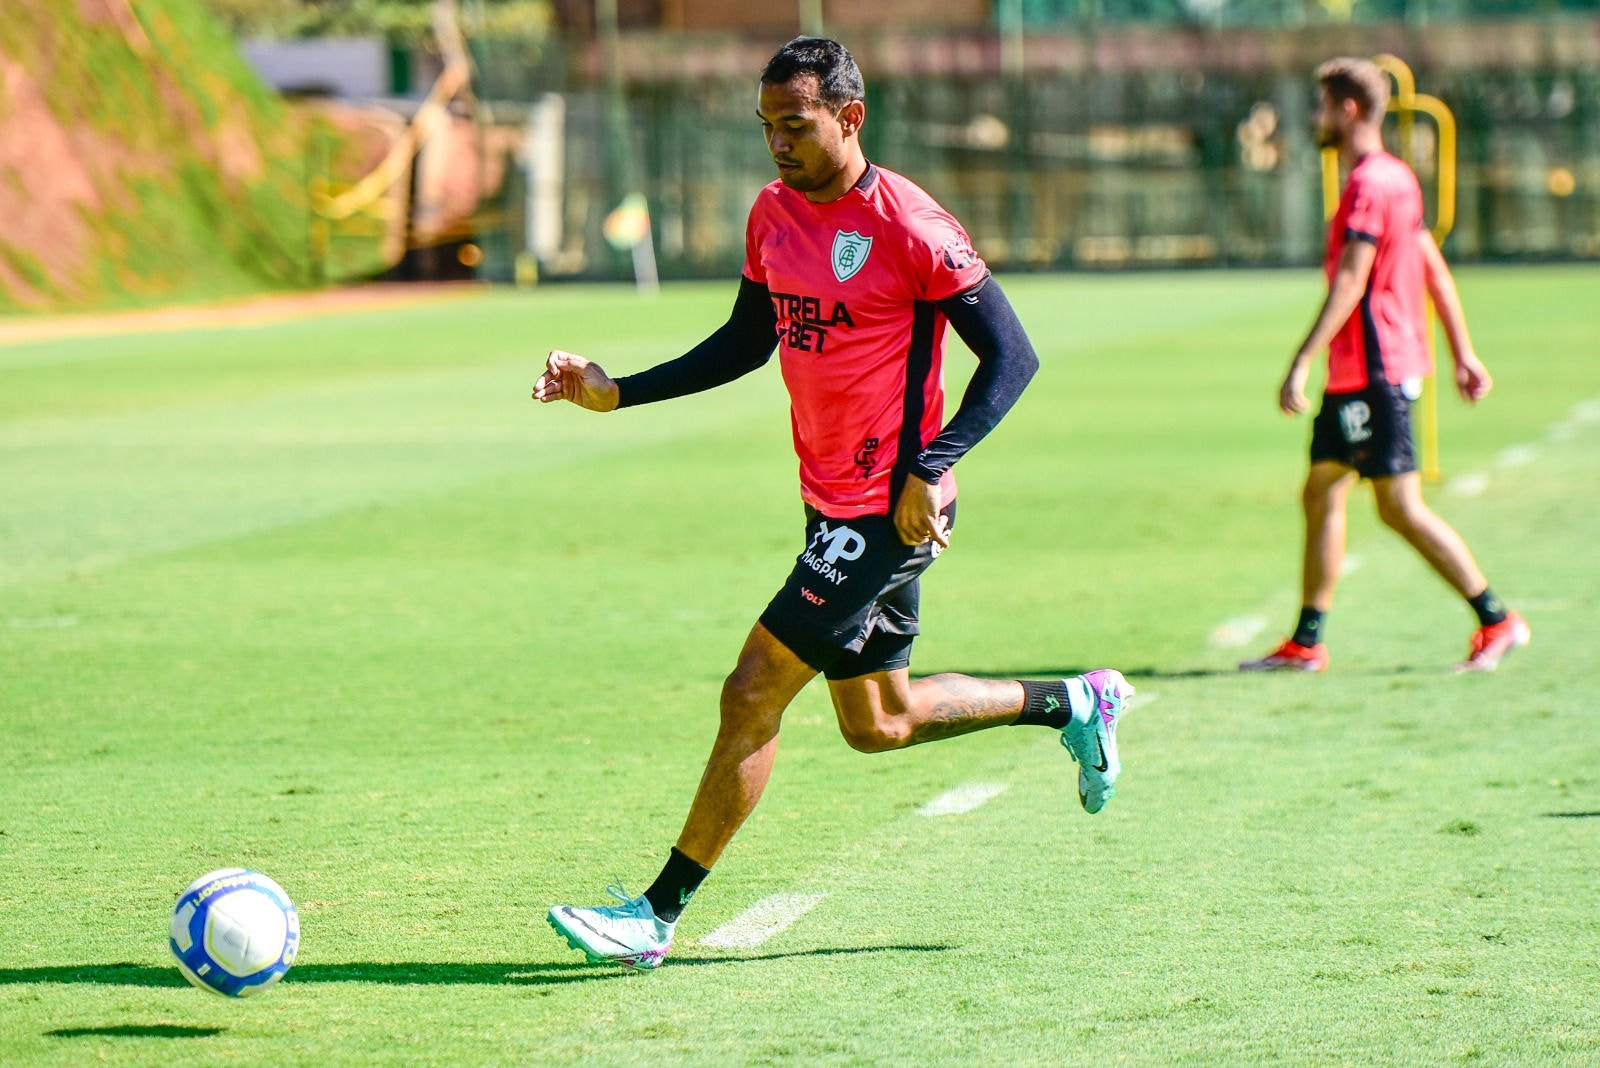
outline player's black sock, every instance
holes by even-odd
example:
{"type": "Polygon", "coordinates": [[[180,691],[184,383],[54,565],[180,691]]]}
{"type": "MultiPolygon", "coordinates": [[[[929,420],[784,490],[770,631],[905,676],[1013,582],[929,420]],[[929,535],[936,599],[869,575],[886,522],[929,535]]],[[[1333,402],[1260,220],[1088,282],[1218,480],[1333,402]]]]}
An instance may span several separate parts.
{"type": "Polygon", "coordinates": [[[644,893],[658,919],[670,923],[676,922],[681,913],[710,871],[673,847],[666,863],[656,880],[644,893]]]}
{"type": "Polygon", "coordinates": [[[1061,680],[1047,681],[1021,680],[1025,695],[1024,707],[1019,717],[1012,725],[1037,725],[1060,729],[1070,721],[1071,712],[1065,682],[1061,680]]]}
{"type": "Polygon", "coordinates": [[[1507,612],[1503,605],[1494,594],[1491,588],[1486,587],[1483,592],[1475,597],[1469,599],[1469,603],[1475,612],[1477,616],[1481,626],[1490,626],[1504,621],[1507,616],[1507,612]]]}
{"type": "Polygon", "coordinates": [[[1297,644],[1309,648],[1321,643],[1321,634],[1325,613],[1310,606],[1303,606],[1292,640],[1297,644]]]}

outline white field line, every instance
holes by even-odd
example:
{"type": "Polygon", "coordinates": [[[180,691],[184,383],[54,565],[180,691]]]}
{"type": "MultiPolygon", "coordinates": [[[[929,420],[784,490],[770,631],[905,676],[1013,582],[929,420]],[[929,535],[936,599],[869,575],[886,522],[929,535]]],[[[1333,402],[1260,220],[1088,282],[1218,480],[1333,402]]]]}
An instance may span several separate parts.
{"type": "MultiPolygon", "coordinates": [[[[1545,428],[1540,440],[1550,444],[1562,444],[1576,439],[1587,427],[1600,422],[1600,397],[1576,403],[1565,418],[1552,423],[1545,428]]],[[[1445,492],[1458,497],[1477,497],[1487,490],[1490,480],[1487,472],[1473,472],[1456,477],[1446,484],[1445,492]]],[[[1502,450],[1496,458],[1495,466],[1504,469],[1526,466],[1537,460],[1541,449],[1538,444],[1514,444],[1502,450]]]]}
{"type": "Polygon", "coordinates": [[[698,940],[699,945],[715,948],[744,949],[757,947],[785,930],[824,899],[826,895],[822,893],[794,893],[773,895],[760,900],[733,919],[709,932],[698,940]]]}
{"type": "Polygon", "coordinates": [[[1125,709],[1130,710],[1144,707],[1154,703],[1159,698],[1159,693],[1150,691],[1140,687],[1132,698],[1127,700],[1125,709]]]}
{"type": "Polygon", "coordinates": [[[933,817],[957,815],[972,811],[1008,789],[1008,784],[962,784],[925,803],[916,810],[916,814],[926,817],[933,817]]]}
{"type": "Polygon", "coordinates": [[[1569,418],[1573,423],[1588,424],[1600,423],[1600,398],[1594,398],[1580,402],[1574,406],[1569,418]]]}
{"type": "Polygon", "coordinates": [[[1498,455],[1495,462],[1497,467],[1506,468],[1513,468],[1526,466],[1534,462],[1540,453],[1537,446],[1529,444],[1516,444],[1503,449],[1498,455]]]}
{"type": "Polygon", "coordinates": [[[1208,637],[1212,646],[1222,648],[1239,648],[1247,645],[1267,627],[1267,618],[1261,614],[1230,618],[1212,629],[1208,637]]]}
{"type": "Polygon", "coordinates": [[[64,615],[62,616],[23,617],[13,617],[8,620],[8,626],[12,629],[39,630],[65,629],[77,626],[80,620],[74,615],[64,615]]]}
{"type": "MultiPolygon", "coordinates": [[[[1208,635],[1208,642],[1213,648],[1230,649],[1240,648],[1251,644],[1268,626],[1268,611],[1277,610],[1277,606],[1269,606],[1259,612],[1230,618],[1215,626],[1208,635]]],[[[1365,564],[1365,558],[1359,554],[1347,553],[1341,566],[1341,576],[1347,576],[1362,568],[1365,564]]]]}

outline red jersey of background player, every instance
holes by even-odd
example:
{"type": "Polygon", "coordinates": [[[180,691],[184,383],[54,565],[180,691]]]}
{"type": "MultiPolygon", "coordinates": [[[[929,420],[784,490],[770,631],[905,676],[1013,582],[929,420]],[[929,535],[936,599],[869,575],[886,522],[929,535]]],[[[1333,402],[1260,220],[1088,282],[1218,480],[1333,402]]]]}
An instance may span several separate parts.
{"type": "MultiPolygon", "coordinates": [[[[799,458],[802,499],[826,515],[840,518],[891,513],[893,476],[941,431],[944,399],[943,368],[946,319],[933,303],[969,290],[989,274],[960,224],[917,185],[896,173],[870,165],[860,181],[839,200],[817,204],[776,180],[761,192],[751,210],[747,226],[745,277],[768,288],[776,317],[781,368],[790,395],[794,445],[799,458]]],[[[947,471],[940,480],[945,502],[955,498],[954,476],[947,471]]]]}
{"type": "Polygon", "coordinates": [[[1386,152],[1373,152],[1362,158],[1350,172],[1337,210],[1329,224],[1324,268],[1331,284],[1347,240],[1367,240],[1377,247],[1367,289],[1357,309],[1330,343],[1327,392],[1355,392],[1379,378],[1395,385],[1431,374],[1432,362],[1427,343],[1424,304],[1424,265],[1418,235],[1424,224],[1422,192],[1414,173],[1402,162],[1386,152]]]}

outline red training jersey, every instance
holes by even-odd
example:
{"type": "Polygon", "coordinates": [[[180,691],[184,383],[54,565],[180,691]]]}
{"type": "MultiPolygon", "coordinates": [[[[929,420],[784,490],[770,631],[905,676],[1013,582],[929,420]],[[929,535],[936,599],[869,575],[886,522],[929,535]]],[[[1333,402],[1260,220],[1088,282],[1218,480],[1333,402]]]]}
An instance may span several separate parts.
{"type": "MultiPolygon", "coordinates": [[[[961,225],[923,190],[902,176],[870,164],[862,179],[838,200],[818,204],[775,180],[759,194],[747,220],[745,277],[768,288],[777,320],[781,371],[790,395],[794,446],[798,456],[802,499],[826,515],[839,518],[890,514],[891,482],[943,428],[943,358],[947,321],[934,303],[976,286],[988,273],[961,225]]],[[[946,503],[955,497],[954,476],[947,472],[940,482],[946,503]]]]}
{"type": "Polygon", "coordinates": [[[1414,174],[1404,163],[1386,152],[1374,152],[1362,158],[1350,172],[1337,210],[1329,224],[1324,269],[1331,284],[1347,241],[1368,240],[1377,248],[1366,291],[1358,307],[1329,345],[1328,392],[1354,392],[1379,379],[1394,385],[1427,376],[1432,370],[1424,306],[1424,262],[1418,236],[1424,225],[1422,192],[1414,174]]]}

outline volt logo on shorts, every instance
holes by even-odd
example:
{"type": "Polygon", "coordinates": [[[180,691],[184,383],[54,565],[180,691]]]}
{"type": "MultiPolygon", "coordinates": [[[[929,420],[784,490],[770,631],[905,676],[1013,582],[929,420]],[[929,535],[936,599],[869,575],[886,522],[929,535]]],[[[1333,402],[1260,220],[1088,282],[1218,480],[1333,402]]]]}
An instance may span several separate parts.
{"type": "Polygon", "coordinates": [[[817,530],[800,561],[837,586],[842,584],[849,576],[837,566],[839,561],[852,561],[860,558],[866,547],[865,538],[855,530],[847,526],[830,527],[826,521],[819,521],[817,530]]]}
{"type": "Polygon", "coordinates": [[[1371,415],[1371,408],[1363,401],[1354,401],[1339,408],[1339,415],[1343,436],[1348,443],[1355,443],[1371,439],[1373,432],[1368,425],[1371,415]]]}

